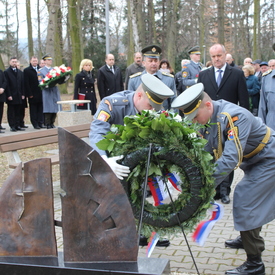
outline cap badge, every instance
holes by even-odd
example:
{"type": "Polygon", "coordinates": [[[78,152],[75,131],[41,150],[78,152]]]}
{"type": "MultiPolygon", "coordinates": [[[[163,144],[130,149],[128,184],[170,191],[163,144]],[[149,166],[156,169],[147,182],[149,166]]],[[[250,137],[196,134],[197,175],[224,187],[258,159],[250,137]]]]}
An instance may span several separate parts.
{"type": "Polygon", "coordinates": [[[156,52],[156,48],[154,46],[152,49],[152,52],[156,52]]]}

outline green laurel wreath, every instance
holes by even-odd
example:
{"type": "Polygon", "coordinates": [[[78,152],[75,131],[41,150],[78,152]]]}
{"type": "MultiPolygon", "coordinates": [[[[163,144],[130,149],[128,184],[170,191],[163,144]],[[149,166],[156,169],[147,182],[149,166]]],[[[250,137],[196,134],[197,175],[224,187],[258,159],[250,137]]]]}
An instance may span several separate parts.
{"type": "Polygon", "coordinates": [[[124,125],[113,125],[103,140],[97,143],[98,148],[108,151],[111,156],[124,155],[125,157],[122,164],[130,167],[131,172],[126,180],[122,182],[131,204],[135,218],[138,219],[140,213],[143,194],[142,188],[146,173],[146,169],[149,143],[153,145],[152,156],[150,162],[149,177],[162,176],[167,178],[164,172],[167,171],[178,174],[180,180],[180,184],[182,191],[174,202],[157,206],[157,207],[145,200],[142,232],[145,236],[149,237],[154,230],[161,236],[165,236],[178,233],[181,229],[177,221],[176,216],[180,217],[180,222],[185,231],[189,232],[193,229],[195,225],[205,217],[206,211],[209,208],[215,192],[214,183],[212,176],[214,169],[214,165],[212,161],[212,156],[203,149],[207,141],[197,135],[198,131],[201,126],[183,121],[176,114],[167,112],[157,113],[154,111],[143,111],[140,115],[132,116],[124,118],[124,125]]]}

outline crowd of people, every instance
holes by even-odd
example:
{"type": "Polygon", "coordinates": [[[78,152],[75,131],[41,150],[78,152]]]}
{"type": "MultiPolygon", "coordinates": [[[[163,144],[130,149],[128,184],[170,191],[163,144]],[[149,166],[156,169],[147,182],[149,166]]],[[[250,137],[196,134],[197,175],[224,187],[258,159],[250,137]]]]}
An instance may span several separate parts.
{"type": "MultiPolygon", "coordinates": [[[[90,109],[93,116],[89,137],[90,143],[121,180],[129,174],[129,168],[117,163],[118,157],[109,158],[104,151],[98,149],[96,144],[110,130],[111,124],[123,124],[124,116],[137,114],[143,110],[162,109],[179,112],[185,119],[205,125],[201,134],[208,142],[205,148],[211,153],[216,164],[216,171],[213,176],[216,184],[216,199],[225,204],[231,203],[229,197],[234,174],[234,168],[239,167],[244,170],[245,175],[234,191],[233,212],[235,228],[241,233],[236,239],[226,241],[225,245],[232,248],[244,248],[248,258],[240,267],[227,271],[226,274],[259,275],[265,274],[261,254],[264,249],[264,241],[260,234],[261,226],[275,218],[274,199],[275,190],[273,180],[275,174],[273,166],[275,147],[275,121],[273,117],[275,110],[275,58],[267,62],[259,59],[253,60],[249,57],[245,58],[242,65],[236,65],[232,54],[226,52],[224,45],[214,44],[209,48],[210,61],[203,65],[200,61],[201,53],[198,46],[192,47],[188,52],[190,59],[181,60],[181,71],[175,73],[168,60],[160,58],[162,50],[158,45],[151,45],[134,54],[134,63],[127,67],[124,86],[121,69],[115,65],[114,54],[106,54],[105,63],[98,71],[96,78],[93,74],[93,61],[88,59],[81,60],[79,72],[75,77],[73,99],[90,99],[90,109]],[[97,84],[100,100],[98,104],[94,85],[97,84]]],[[[61,99],[57,86],[40,89],[38,85],[52,67],[52,57],[47,53],[39,64],[36,56],[30,59],[30,66],[21,71],[18,67],[18,61],[14,56],[10,60],[10,66],[4,72],[0,70],[0,132],[5,129],[1,126],[4,102],[8,104],[7,115],[10,131],[24,131],[25,126],[24,119],[27,97],[30,110],[30,119],[34,129],[54,128],[57,109],[57,101],[61,99]]],[[[169,240],[159,240],[157,246],[169,246],[169,240]]],[[[87,109],[87,104],[78,104],[78,109],[87,109]]],[[[141,237],[140,242],[141,246],[147,244],[147,240],[141,237]]]]}
{"type": "MultiPolygon", "coordinates": [[[[274,102],[273,94],[274,86],[273,59],[268,62],[246,58],[243,66],[237,66],[231,54],[227,53],[225,47],[220,44],[215,44],[208,49],[211,60],[205,67],[200,61],[201,53],[199,47],[193,47],[189,50],[190,60],[181,60],[182,70],[175,74],[167,59],[160,60],[161,49],[156,44],[142,49],[144,70],[142,71],[140,59],[137,64],[131,64],[131,69],[137,68],[129,78],[127,91],[112,94],[102,99],[92,122],[89,136],[91,145],[99,152],[120,180],[130,173],[129,168],[117,163],[118,157],[108,157],[105,152],[97,148],[96,143],[103,138],[110,128],[111,124],[123,124],[123,117],[128,115],[137,113],[144,108],[157,110],[163,105],[164,109],[179,110],[184,117],[192,122],[196,122],[206,126],[201,134],[208,142],[205,149],[211,153],[216,164],[216,170],[213,175],[216,185],[216,194],[215,199],[220,199],[223,204],[230,204],[229,196],[234,175],[234,170],[237,166],[244,170],[245,176],[237,185],[234,192],[233,209],[233,214],[235,229],[241,232],[236,239],[226,241],[225,246],[232,248],[244,248],[247,255],[246,261],[239,267],[226,271],[226,274],[245,275],[253,274],[260,275],[265,275],[265,267],[261,257],[264,246],[264,241],[260,234],[262,226],[275,218],[274,199],[275,190],[273,180],[275,173],[273,168],[275,144],[274,123],[272,118],[274,102]],[[160,97],[160,83],[154,81],[154,85],[149,91],[144,76],[153,75],[170,89],[172,93],[170,97],[160,97]]],[[[158,246],[169,246],[169,240],[160,240],[158,246]]]]}

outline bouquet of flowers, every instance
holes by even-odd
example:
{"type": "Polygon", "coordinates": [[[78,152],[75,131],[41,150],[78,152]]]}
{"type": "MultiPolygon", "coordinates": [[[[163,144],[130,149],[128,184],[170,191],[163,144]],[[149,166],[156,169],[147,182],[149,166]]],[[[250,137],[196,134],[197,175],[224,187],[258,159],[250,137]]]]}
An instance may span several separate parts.
{"type": "Polygon", "coordinates": [[[48,73],[38,86],[41,88],[41,89],[54,87],[57,84],[62,84],[66,82],[69,79],[73,72],[72,71],[70,67],[66,67],[63,63],[60,67],[56,66],[48,72],[48,73]]]}

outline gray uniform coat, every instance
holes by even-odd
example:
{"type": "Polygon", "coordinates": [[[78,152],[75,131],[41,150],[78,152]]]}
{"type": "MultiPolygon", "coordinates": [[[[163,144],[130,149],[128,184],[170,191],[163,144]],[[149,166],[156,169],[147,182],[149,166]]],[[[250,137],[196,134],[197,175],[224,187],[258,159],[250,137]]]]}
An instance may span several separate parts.
{"type": "MultiPolygon", "coordinates": [[[[174,96],[170,97],[170,98],[165,100],[162,105],[163,105],[164,110],[168,110],[171,109],[171,104],[174,99],[175,99],[176,95],[176,87],[174,77],[173,75],[169,74],[159,71],[157,71],[156,74],[157,77],[174,92],[174,96]]],[[[142,75],[148,73],[144,70],[141,74],[131,76],[129,82],[128,86],[128,90],[135,91],[136,91],[139,86],[141,83],[141,77],[142,75]]]]}
{"type": "Polygon", "coordinates": [[[262,77],[262,83],[260,95],[260,100],[258,112],[258,115],[263,121],[265,123],[270,127],[275,130],[275,70],[272,70],[272,71],[262,77]]]}
{"type": "Polygon", "coordinates": [[[123,92],[118,92],[110,96],[103,98],[98,107],[96,114],[94,115],[94,119],[91,124],[89,136],[90,144],[100,155],[106,155],[106,152],[97,148],[96,143],[104,138],[103,136],[110,130],[112,124],[117,124],[124,125],[124,117],[137,114],[137,111],[134,105],[133,98],[135,92],[129,91],[121,91],[123,92]]]}
{"type": "MultiPolygon", "coordinates": [[[[256,155],[248,159],[244,158],[240,167],[244,172],[244,177],[237,185],[234,192],[233,207],[234,226],[236,230],[241,231],[251,230],[259,227],[275,219],[275,133],[271,128],[271,136],[265,147],[256,155]]],[[[218,137],[217,122],[221,123],[223,151],[222,156],[216,161],[217,165],[214,175],[216,185],[219,185],[230,172],[234,169],[238,162],[238,151],[229,131],[228,118],[221,112],[228,112],[233,119],[234,125],[237,129],[240,142],[242,147],[243,155],[250,153],[262,142],[267,130],[267,126],[258,117],[254,117],[248,110],[223,100],[213,101],[214,112],[210,122],[210,127],[205,130],[204,136],[208,141],[206,146],[206,150],[212,153],[214,148],[218,148],[218,137]]]]}
{"type": "Polygon", "coordinates": [[[199,72],[202,70],[203,66],[201,63],[197,63],[197,64],[191,60],[189,64],[185,65],[182,70],[182,82],[184,86],[188,87],[193,85],[197,83],[198,75],[199,77],[199,72]]]}
{"type": "MultiPolygon", "coordinates": [[[[61,99],[59,90],[57,86],[55,86],[51,88],[44,88],[42,91],[43,111],[43,113],[57,113],[58,111],[58,106],[57,101],[60,101],[61,99]]],[[[52,68],[47,68],[46,66],[42,68],[37,72],[40,81],[43,79],[52,68]]]]}

